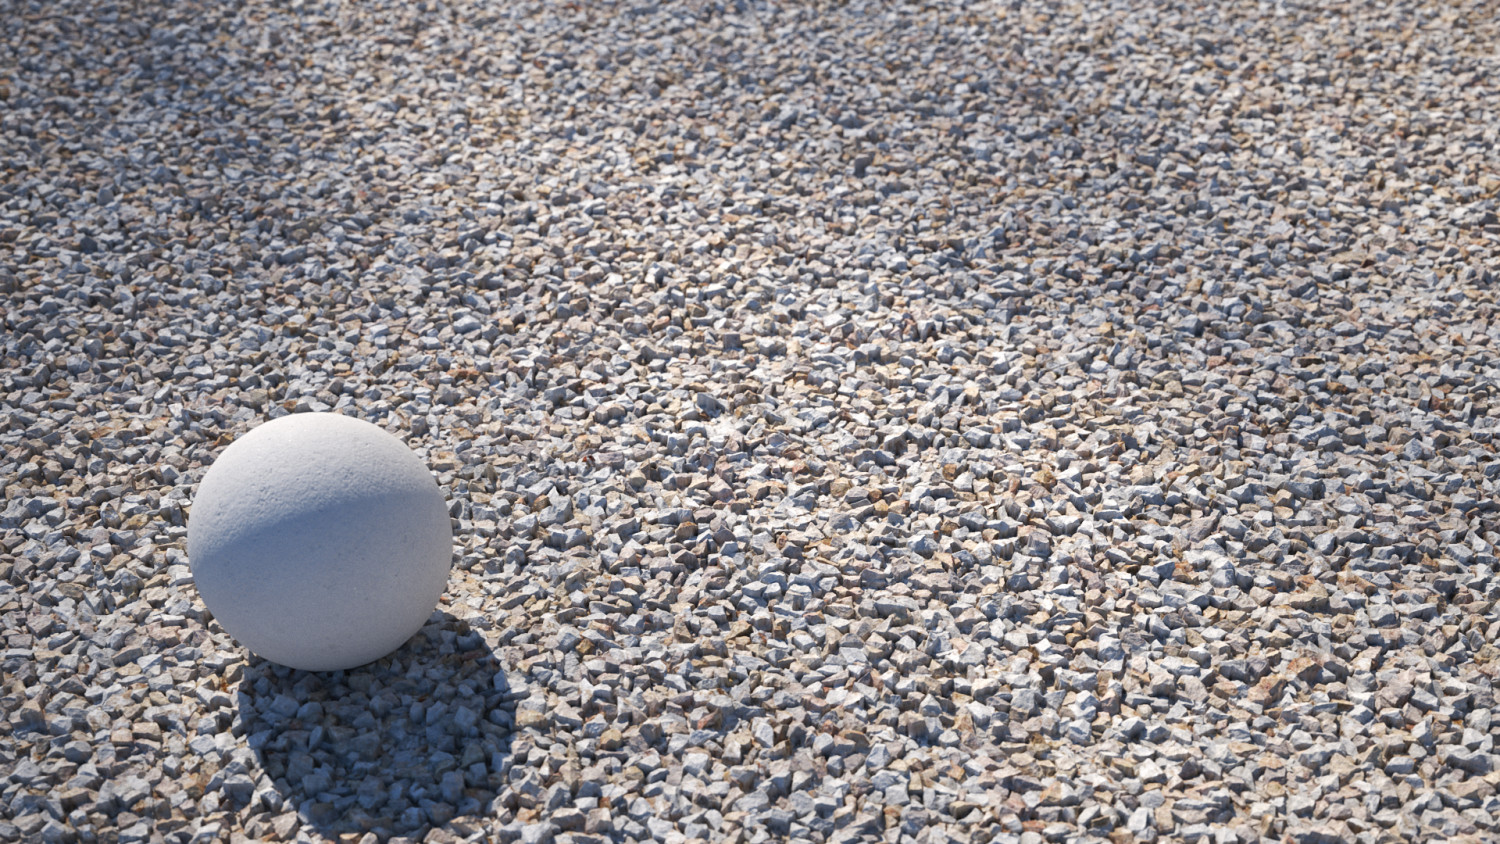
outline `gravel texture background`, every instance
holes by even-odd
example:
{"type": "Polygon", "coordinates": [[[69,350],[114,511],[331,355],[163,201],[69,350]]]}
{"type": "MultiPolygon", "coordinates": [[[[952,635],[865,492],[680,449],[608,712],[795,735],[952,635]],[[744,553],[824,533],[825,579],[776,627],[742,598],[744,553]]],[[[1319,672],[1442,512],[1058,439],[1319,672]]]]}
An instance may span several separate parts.
{"type": "Polygon", "coordinates": [[[1496,840],[1500,826],[1493,681],[1497,665],[1497,262],[1500,258],[1500,9],[1485,3],[850,3],[23,2],[0,0],[0,719],[0,841],[172,842],[228,840],[887,842],[1496,840]],[[246,655],[201,610],[183,552],[194,485],[223,446],[268,417],[333,408],[380,424],[417,448],[449,495],[459,539],[448,597],[422,635],[379,664],[333,675],[290,672],[246,655]]]}

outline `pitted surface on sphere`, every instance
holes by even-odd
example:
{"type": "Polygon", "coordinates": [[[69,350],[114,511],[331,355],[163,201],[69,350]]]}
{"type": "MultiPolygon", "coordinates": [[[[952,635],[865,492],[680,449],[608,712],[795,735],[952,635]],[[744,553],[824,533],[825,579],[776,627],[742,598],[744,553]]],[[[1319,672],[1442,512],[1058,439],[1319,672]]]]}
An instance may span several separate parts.
{"type": "Polygon", "coordinates": [[[188,531],[189,562],[202,599],[228,633],[252,651],[272,661],[307,670],[336,670],[370,662],[400,647],[429,618],[445,586],[451,562],[452,529],[443,495],[424,463],[399,440],[370,423],[336,414],[312,413],[287,416],[258,427],[230,445],[208,471],[193,502],[188,531]]]}

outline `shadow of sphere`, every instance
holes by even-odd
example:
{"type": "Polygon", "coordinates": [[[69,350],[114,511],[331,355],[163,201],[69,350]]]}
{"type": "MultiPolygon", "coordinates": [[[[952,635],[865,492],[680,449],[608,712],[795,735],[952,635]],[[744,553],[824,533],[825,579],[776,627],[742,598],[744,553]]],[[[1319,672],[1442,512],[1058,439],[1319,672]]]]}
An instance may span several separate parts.
{"type": "Polygon", "coordinates": [[[438,611],[412,639],[388,657],[353,670],[316,673],[291,669],[252,656],[237,691],[239,722],[258,761],[261,787],[247,798],[251,809],[245,829],[254,836],[257,822],[266,826],[262,836],[282,833],[289,812],[295,812],[301,823],[325,835],[372,832],[382,839],[394,835],[422,838],[431,828],[478,823],[489,811],[508,766],[515,705],[504,670],[481,634],[446,612],[438,611]]]}

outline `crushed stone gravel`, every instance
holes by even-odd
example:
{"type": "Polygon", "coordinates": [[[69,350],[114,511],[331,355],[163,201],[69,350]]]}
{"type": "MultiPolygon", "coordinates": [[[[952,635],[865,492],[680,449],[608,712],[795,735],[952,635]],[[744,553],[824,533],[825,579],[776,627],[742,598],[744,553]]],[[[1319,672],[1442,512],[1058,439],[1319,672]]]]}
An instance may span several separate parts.
{"type": "Polygon", "coordinates": [[[592,3],[14,0],[0,8],[0,842],[711,842],[1484,841],[1500,835],[1495,706],[1496,641],[1500,215],[1500,18],[1493,3],[1086,3],[592,3]],[[294,673],[245,654],[203,611],[185,563],[185,521],[197,481],[226,444],[268,418],[328,409],[376,422],[419,450],[448,496],[458,544],[446,602],[414,641],[377,664],[334,674],[294,673]]]}

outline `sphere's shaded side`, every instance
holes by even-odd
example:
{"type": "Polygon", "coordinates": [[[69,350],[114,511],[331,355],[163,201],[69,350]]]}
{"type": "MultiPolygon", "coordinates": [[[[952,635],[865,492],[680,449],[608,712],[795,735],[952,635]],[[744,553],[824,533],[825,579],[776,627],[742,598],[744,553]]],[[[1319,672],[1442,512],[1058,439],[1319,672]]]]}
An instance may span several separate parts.
{"type": "Polygon", "coordinates": [[[222,625],[244,645],[265,658],[297,668],[321,670],[358,665],[378,658],[400,646],[426,621],[446,586],[452,539],[447,510],[435,495],[385,494],[326,504],[297,518],[263,526],[258,532],[235,531],[233,542],[208,540],[195,551],[203,563],[193,568],[205,604],[213,608],[222,625]],[[268,625],[263,617],[272,613],[284,623],[268,625]],[[371,520],[371,513],[388,513],[390,517],[371,520]]]}
{"type": "Polygon", "coordinates": [[[441,492],[422,461],[398,440],[367,423],[336,416],[302,423],[303,430],[276,425],[295,416],[264,425],[232,444],[204,478],[190,516],[188,557],[202,598],[228,632],[250,650],[270,660],[309,671],[348,668],[374,660],[399,647],[426,622],[444,590],[451,562],[452,528],[441,492]]]}

